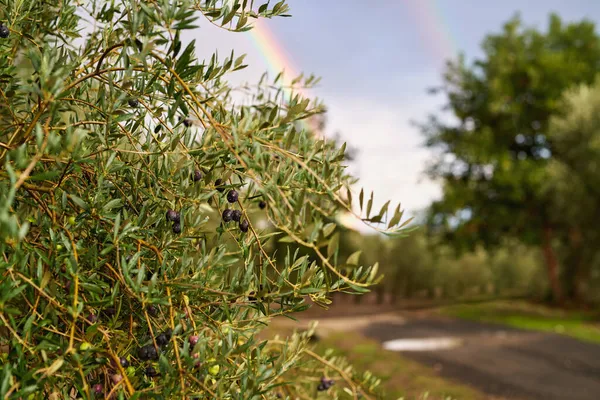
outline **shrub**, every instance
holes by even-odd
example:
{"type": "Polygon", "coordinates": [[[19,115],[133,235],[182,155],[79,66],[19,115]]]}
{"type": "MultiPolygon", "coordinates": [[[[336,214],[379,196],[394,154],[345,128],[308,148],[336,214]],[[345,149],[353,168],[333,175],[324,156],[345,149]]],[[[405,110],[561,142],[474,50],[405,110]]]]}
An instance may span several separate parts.
{"type": "MultiPolygon", "coordinates": [[[[285,100],[283,90],[264,79],[244,104],[234,106],[226,75],[245,67],[242,56],[200,61],[195,58],[194,43],[181,43],[181,32],[202,23],[218,24],[235,31],[246,31],[255,18],[281,15],[289,11],[284,2],[254,6],[245,1],[156,0],[62,1],[58,7],[45,0],[0,2],[0,17],[8,33],[0,38],[0,161],[3,167],[0,173],[0,346],[1,352],[0,395],[4,398],[189,398],[252,399],[312,397],[321,390],[333,396],[368,397],[378,383],[370,374],[356,374],[341,358],[320,356],[307,349],[310,332],[283,340],[259,341],[256,336],[273,317],[292,314],[307,308],[307,297],[319,305],[327,305],[329,294],[336,291],[364,292],[377,278],[376,267],[357,267],[358,259],[338,260],[334,216],[353,210],[349,187],[355,181],[343,171],[344,149],[303,129],[298,122],[324,111],[322,106],[295,94],[285,100]],[[314,257],[280,254],[281,264],[263,245],[276,237],[309,249],[314,257]],[[257,218],[267,219],[272,229],[258,229],[257,218]]],[[[372,199],[366,206],[365,220],[375,224],[387,219],[387,206],[371,218],[372,199]]],[[[384,233],[402,235],[398,208],[384,233]]],[[[296,85],[311,85],[313,77],[299,80],[296,85]]]]}

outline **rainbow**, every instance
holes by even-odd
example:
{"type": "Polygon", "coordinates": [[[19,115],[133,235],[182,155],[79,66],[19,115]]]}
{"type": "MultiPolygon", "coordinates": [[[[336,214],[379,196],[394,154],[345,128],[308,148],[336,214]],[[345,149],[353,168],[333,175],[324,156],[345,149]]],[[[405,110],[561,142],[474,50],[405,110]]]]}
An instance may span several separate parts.
{"type": "MultiPolygon", "coordinates": [[[[260,19],[253,23],[253,29],[249,30],[251,40],[259,52],[263,57],[269,73],[273,78],[283,71],[282,77],[280,80],[288,101],[296,94],[300,94],[302,97],[311,98],[302,88],[295,88],[292,92],[291,85],[291,81],[301,75],[295,67],[295,63],[290,55],[277,40],[276,36],[264,21],[260,19]]],[[[318,134],[318,127],[316,121],[310,119],[300,121],[302,126],[306,129],[318,134]]]]}
{"type": "Polygon", "coordinates": [[[254,45],[261,54],[265,61],[270,74],[276,75],[283,71],[285,79],[283,84],[289,84],[292,79],[300,75],[296,69],[293,60],[290,55],[282,46],[278,41],[274,33],[261,18],[253,24],[253,28],[249,32],[254,45]]]}
{"type": "Polygon", "coordinates": [[[415,22],[415,24],[423,39],[424,44],[429,47],[430,51],[437,61],[442,60],[444,61],[456,57],[458,47],[453,39],[454,37],[450,29],[443,16],[443,8],[438,0],[404,0],[402,3],[415,22]]]}
{"type": "MultiPolygon", "coordinates": [[[[423,41],[430,49],[433,55],[442,61],[456,56],[458,47],[453,39],[453,35],[443,16],[444,12],[439,0],[401,0],[402,4],[411,15],[417,28],[423,37],[423,41]]],[[[292,79],[300,75],[291,56],[278,41],[275,34],[263,19],[258,19],[254,24],[249,36],[257,49],[262,55],[269,71],[274,77],[284,70],[286,79],[284,83],[289,84],[292,79]]]]}
{"type": "MultiPolygon", "coordinates": [[[[452,38],[451,32],[443,17],[443,10],[438,0],[402,0],[403,5],[416,23],[416,27],[420,32],[424,42],[429,48],[436,61],[447,60],[455,57],[457,53],[457,47],[452,38]]],[[[263,58],[267,67],[269,74],[274,77],[283,72],[282,83],[288,102],[292,95],[291,81],[300,75],[291,56],[280,43],[275,34],[268,26],[266,20],[258,19],[254,24],[248,36],[263,58]]],[[[301,121],[303,126],[314,132],[318,132],[316,121],[309,119],[301,121]]],[[[300,88],[294,88],[294,94],[299,94],[307,98],[311,97],[300,88]]]]}

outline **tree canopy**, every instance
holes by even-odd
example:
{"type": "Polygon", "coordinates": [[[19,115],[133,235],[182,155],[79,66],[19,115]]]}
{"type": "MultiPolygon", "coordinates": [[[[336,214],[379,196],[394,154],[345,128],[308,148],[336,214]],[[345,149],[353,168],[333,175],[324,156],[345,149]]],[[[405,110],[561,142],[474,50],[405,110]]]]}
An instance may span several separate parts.
{"type": "Polygon", "coordinates": [[[594,83],[600,60],[600,40],[591,21],[563,23],[557,15],[552,15],[546,32],[524,27],[519,17],[515,17],[505,24],[501,33],[488,35],[482,45],[484,56],[469,63],[463,55],[458,60],[449,62],[444,78],[444,85],[438,89],[446,96],[451,119],[433,116],[422,126],[427,146],[436,149],[438,156],[428,169],[428,174],[443,184],[443,198],[430,206],[429,225],[460,247],[473,246],[478,242],[490,247],[500,245],[504,238],[511,237],[543,249],[554,299],[561,299],[564,291],[559,282],[559,261],[553,246],[573,224],[566,216],[555,209],[554,193],[546,187],[550,176],[549,164],[556,158],[555,138],[548,133],[551,117],[560,113],[562,92],[574,85],[594,83]]]}

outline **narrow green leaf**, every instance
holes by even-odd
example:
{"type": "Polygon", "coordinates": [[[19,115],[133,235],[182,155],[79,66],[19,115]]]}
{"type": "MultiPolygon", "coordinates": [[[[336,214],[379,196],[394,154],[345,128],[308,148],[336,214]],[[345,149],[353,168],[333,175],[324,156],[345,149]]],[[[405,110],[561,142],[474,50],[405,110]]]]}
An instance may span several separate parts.
{"type": "Polygon", "coordinates": [[[74,203],[85,210],[89,210],[89,206],[85,201],[78,197],[74,195],[69,195],[69,196],[74,203]]]}
{"type": "Polygon", "coordinates": [[[339,243],[339,233],[335,233],[331,238],[329,241],[327,249],[327,257],[329,258],[335,254],[337,252],[339,243]]]}
{"type": "Polygon", "coordinates": [[[402,217],[403,213],[401,210],[401,204],[398,204],[398,205],[391,220],[390,220],[388,225],[388,229],[398,224],[400,221],[402,217]]]}
{"type": "Polygon", "coordinates": [[[364,190],[362,187],[361,190],[359,197],[359,202],[361,213],[363,209],[364,192],[364,190]]]}
{"type": "Polygon", "coordinates": [[[348,186],[347,191],[348,205],[351,209],[352,205],[352,199],[353,201],[352,196],[351,190],[348,186]]]}
{"type": "Polygon", "coordinates": [[[352,265],[358,265],[360,256],[362,254],[362,250],[358,250],[350,255],[347,259],[346,263],[352,265]]]}
{"type": "Polygon", "coordinates": [[[337,225],[334,223],[328,223],[323,229],[323,234],[325,238],[332,234],[335,229],[337,225]]]}
{"type": "Polygon", "coordinates": [[[385,214],[388,210],[390,202],[390,200],[389,200],[381,207],[380,211],[378,215],[382,220],[385,214]]]}
{"type": "Polygon", "coordinates": [[[102,210],[105,211],[109,211],[115,208],[122,206],[122,201],[119,197],[119,199],[115,199],[111,200],[103,206],[102,210]]]}
{"type": "Polygon", "coordinates": [[[367,204],[367,208],[366,213],[367,218],[369,218],[373,203],[373,192],[372,190],[370,198],[367,204]]]}

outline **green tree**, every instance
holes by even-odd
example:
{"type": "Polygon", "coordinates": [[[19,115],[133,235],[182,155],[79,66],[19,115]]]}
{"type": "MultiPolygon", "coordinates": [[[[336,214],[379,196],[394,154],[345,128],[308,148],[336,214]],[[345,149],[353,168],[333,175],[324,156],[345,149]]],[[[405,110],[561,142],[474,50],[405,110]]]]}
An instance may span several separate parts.
{"type": "MultiPolygon", "coordinates": [[[[333,291],[365,292],[377,279],[375,270],[339,262],[336,228],[328,222],[337,212],[353,212],[349,187],[355,180],[344,172],[344,148],[301,129],[298,121],[323,112],[322,106],[296,94],[298,86],[312,84],[314,77],[297,80],[288,97],[281,87],[264,79],[243,105],[233,106],[227,75],[245,67],[242,55],[198,61],[194,54],[195,41],[182,45],[181,32],[209,22],[233,31],[249,30],[254,19],[287,14],[286,2],[255,4],[247,1],[189,0],[102,0],[49,2],[45,0],[0,0],[0,267],[0,397],[12,399],[121,398],[269,399],[280,398],[312,398],[324,391],[334,398],[349,394],[369,398],[379,382],[369,374],[358,374],[342,359],[331,354],[319,356],[307,349],[308,333],[283,340],[261,341],[255,336],[274,316],[291,314],[307,308],[306,296],[324,306],[333,291]],[[280,253],[281,264],[264,247],[274,232],[285,232],[284,240],[311,250],[313,258],[280,253]],[[254,216],[268,220],[273,229],[260,229],[254,216]]],[[[392,217],[385,234],[401,235],[400,218],[392,217]]],[[[370,201],[364,219],[377,222],[388,219],[386,209],[372,219],[370,201]]]]}
{"type": "Polygon", "coordinates": [[[600,211],[597,206],[600,202],[600,178],[598,174],[600,155],[600,84],[597,80],[592,86],[582,85],[567,90],[562,98],[560,113],[551,118],[548,132],[548,136],[553,144],[553,157],[548,167],[550,178],[546,182],[545,191],[553,198],[552,208],[568,220],[569,225],[563,239],[566,247],[564,262],[570,266],[565,272],[564,278],[567,284],[568,294],[582,301],[586,296],[586,288],[594,268],[598,268],[598,262],[600,243],[600,234],[596,222],[600,217],[600,211]]]}
{"type": "MultiPolygon", "coordinates": [[[[547,33],[524,27],[517,16],[508,22],[501,33],[488,36],[483,43],[484,56],[468,64],[463,56],[448,65],[441,91],[446,95],[453,120],[433,116],[422,126],[428,146],[437,150],[438,156],[428,169],[429,174],[443,183],[443,198],[430,206],[429,225],[461,247],[482,243],[489,247],[499,246],[505,238],[513,237],[524,243],[543,248],[553,299],[560,301],[565,295],[560,279],[559,258],[555,248],[570,225],[569,221],[553,209],[553,194],[545,189],[549,176],[547,167],[553,156],[554,146],[548,134],[549,119],[559,111],[560,98],[564,90],[575,84],[593,82],[600,60],[600,42],[593,23],[586,21],[564,25],[558,16],[552,14],[547,33]]],[[[567,270],[572,265],[562,265],[567,270]]]]}

